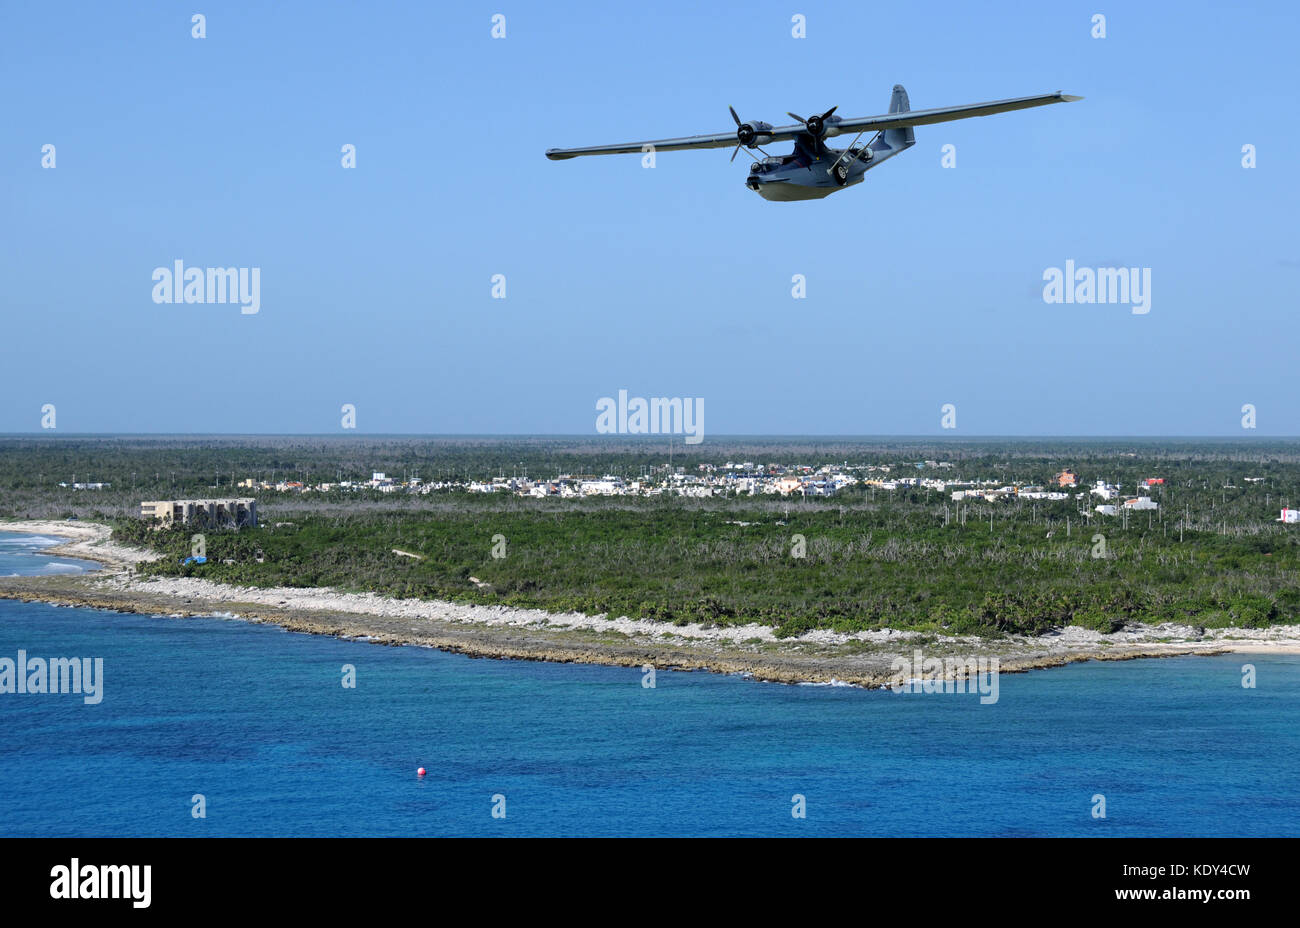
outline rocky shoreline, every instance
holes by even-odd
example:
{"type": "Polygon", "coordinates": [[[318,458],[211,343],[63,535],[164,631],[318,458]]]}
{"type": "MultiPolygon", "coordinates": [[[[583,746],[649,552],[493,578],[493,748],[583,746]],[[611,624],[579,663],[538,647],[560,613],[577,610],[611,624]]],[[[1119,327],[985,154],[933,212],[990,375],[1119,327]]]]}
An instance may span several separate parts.
{"type": "Polygon", "coordinates": [[[921,649],[925,657],[998,658],[1000,672],[1020,672],[1089,660],[1115,660],[1238,652],[1300,653],[1300,629],[1293,626],[1259,630],[1225,629],[1197,636],[1197,630],[1177,626],[1143,627],[1105,635],[1073,628],[1038,638],[945,637],[886,629],[847,635],[818,632],[781,641],[759,626],[722,628],[684,627],[620,618],[549,614],[534,610],[391,598],[321,589],[239,588],[192,578],[136,578],[131,568],[152,555],[110,542],[107,527],[86,523],[0,523],[0,531],[23,531],[70,539],[47,552],[103,562],[106,570],[88,574],[0,578],[0,597],[172,617],[231,615],[247,621],[271,623],[292,631],[364,640],[374,644],[426,646],[471,656],[721,672],[781,683],[843,683],[867,687],[887,686],[893,678],[892,661],[921,649]]]}

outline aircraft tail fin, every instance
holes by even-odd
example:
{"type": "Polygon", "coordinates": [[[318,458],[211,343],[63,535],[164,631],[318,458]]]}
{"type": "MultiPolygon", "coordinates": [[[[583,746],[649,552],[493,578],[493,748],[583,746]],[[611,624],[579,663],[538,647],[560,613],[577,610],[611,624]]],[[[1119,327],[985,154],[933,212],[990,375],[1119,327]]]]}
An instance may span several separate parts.
{"type": "MultiPolygon", "coordinates": [[[[892,149],[901,149],[909,147],[915,144],[914,130],[911,126],[902,128],[886,130],[883,135],[884,140],[892,149]]],[[[901,84],[896,84],[893,88],[889,113],[902,113],[910,111],[910,104],[907,92],[901,84]]]]}

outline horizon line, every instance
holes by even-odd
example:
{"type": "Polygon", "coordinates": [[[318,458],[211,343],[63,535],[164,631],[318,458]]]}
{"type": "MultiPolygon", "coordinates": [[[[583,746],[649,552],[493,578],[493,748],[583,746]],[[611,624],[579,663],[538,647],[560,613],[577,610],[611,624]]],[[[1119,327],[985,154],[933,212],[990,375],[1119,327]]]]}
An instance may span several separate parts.
{"type": "MultiPolygon", "coordinates": [[[[360,438],[439,439],[578,439],[596,442],[634,442],[655,443],[688,437],[675,434],[508,433],[360,432],[59,432],[53,429],[23,432],[0,432],[0,439],[123,438],[310,438],[349,440],[360,438]]],[[[1239,435],[1228,433],[1218,434],[1090,433],[1064,434],[968,433],[961,434],[899,433],[716,433],[712,439],[827,439],[860,440],[902,439],[913,440],[1066,440],[1089,439],[1164,440],[1212,440],[1245,441],[1272,440],[1291,441],[1300,440],[1300,435],[1274,434],[1239,435]]],[[[699,448],[711,441],[707,437],[699,443],[685,447],[699,448]]]]}

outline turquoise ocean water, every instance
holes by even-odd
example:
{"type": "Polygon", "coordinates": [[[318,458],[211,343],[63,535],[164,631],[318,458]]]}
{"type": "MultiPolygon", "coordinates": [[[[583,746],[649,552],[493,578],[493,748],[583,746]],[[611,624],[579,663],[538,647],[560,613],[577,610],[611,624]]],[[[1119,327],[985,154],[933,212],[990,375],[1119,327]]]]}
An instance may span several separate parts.
{"type": "MultiPolygon", "coordinates": [[[[414,647],[395,648],[300,634],[226,618],[178,619],[0,600],[0,656],[103,658],[103,700],[92,706],[77,695],[0,693],[0,835],[871,835],[1300,835],[1300,656],[1234,656],[1093,663],[1001,677],[998,703],[981,706],[977,695],[899,694],[829,686],[786,686],[712,674],[660,671],[650,690],[637,669],[476,659],[414,647]],[[1256,665],[1257,687],[1241,687],[1244,663],[1256,665]],[[342,687],[344,664],[355,667],[356,689],[342,687]],[[804,796],[806,819],[791,816],[794,795],[804,796]],[[195,795],[203,795],[207,818],[192,817],[195,795]],[[1096,795],[1105,796],[1106,818],[1093,818],[1096,795]]],[[[0,533],[0,575],[80,569],[78,562],[40,554],[41,541],[0,533]]]]}

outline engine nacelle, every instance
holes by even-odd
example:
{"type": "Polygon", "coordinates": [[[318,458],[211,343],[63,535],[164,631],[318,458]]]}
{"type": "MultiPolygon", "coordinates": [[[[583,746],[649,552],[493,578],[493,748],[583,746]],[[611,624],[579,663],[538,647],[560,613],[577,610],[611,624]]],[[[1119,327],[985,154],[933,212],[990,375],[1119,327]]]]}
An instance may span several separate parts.
{"type": "Polygon", "coordinates": [[[838,124],[842,119],[838,116],[827,117],[815,115],[806,120],[805,127],[808,133],[819,139],[835,137],[841,134],[838,124]]]}
{"type": "Polygon", "coordinates": [[[767,144],[772,141],[772,136],[764,133],[772,129],[771,124],[759,121],[743,123],[737,130],[737,138],[740,143],[751,149],[763,144],[767,144]]]}

